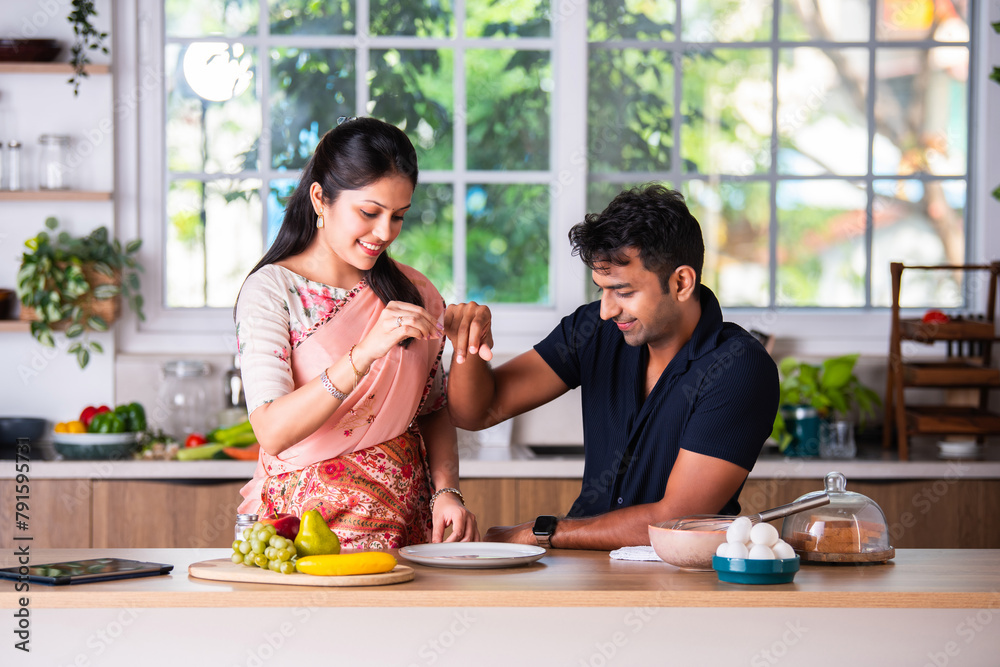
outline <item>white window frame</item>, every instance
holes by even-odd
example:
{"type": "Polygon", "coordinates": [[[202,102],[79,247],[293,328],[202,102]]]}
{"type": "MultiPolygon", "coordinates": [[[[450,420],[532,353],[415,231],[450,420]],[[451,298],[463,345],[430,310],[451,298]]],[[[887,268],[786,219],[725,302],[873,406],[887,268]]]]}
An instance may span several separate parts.
{"type": "MultiPolygon", "coordinates": [[[[147,322],[141,322],[128,310],[119,324],[119,353],[229,353],[236,347],[231,314],[223,309],[165,309],[161,307],[162,281],[161,247],[152,240],[162,236],[164,210],[162,60],[162,8],[134,0],[119,0],[113,3],[116,168],[115,187],[116,219],[120,238],[142,237],[147,322]]],[[[553,191],[550,224],[553,296],[552,307],[496,307],[495,336],[499,355],[522,352],[546,335],[561,317],[586,300],[587,271],[578,258],[570,256],[566,233],[585,214],[587,177],[586,90],[588,51],[586,2],[552,1],[553,74],[551,175],[553,191]]],[[[1000,86],[991,86],[986,77],[992,64],[1000,60],[1000,37],[993,32],[989,21],[999,20],[978,3],[972,3],[971,29],[976,32],[970,71],[972,92],[967,233],[969,262],[983,262],[1000,256],[1000,205],[989,194],[1000,178],[1000,156],[1000,140],[1000,134],[989,131],[989,109],[1000,110],[1000,86]]],[[[777,335],[781,352],[815,356],[853,352],[884,357],[887,349],[889,313],[881,310],[726,309],[725,319],[777,335]]],[[[422,174],[422,182],[430,182],[433,172],[422,174]]]]}
{"type": "MultiPolygon", "coordinates": [[[[420,183],[454,183],[454,221],[465,221],[465,189],[467,184],[548,183],[550,191],[549,243],[550,253],[549,279],[551,303],[546,305],[492,304],[497,354],[512,353],[528,348],[555,328],[560,318],[585,301],[584,266],[570,254],[567,236],[570,226],[584,217],[586,194],[586,163],[579,158],[586,141],[586,86],[571,83],[586,81],[586,5],[553,17],[551,37],[510,39],[433,39],[344,37],[342,47],[357,49],[357,115],[362,115],[368,101],[364,78],[370,49],[399,47],[450,48],[455,52],[454,84],[455,94],[455,147],[452,172],[422,170],[420,183]],[[464,97],[465,91],[464,51],[469,48],[551,49],[554,89],[551,94],[550,167],[545,171],[466,170],[464,97]]],[[[134,113],[122,119],[120,146],[138,147],[124,159],[118,183],[121,229],[145,239],[142,259],[146,269],[143,279],[146,319],[142,323],[133,317],[124,319],[119,349],[129,353],[175,353],[196,350],[200,353],[230,353],[235,351],[235,335],[231,310],[223,308],[167,308],[163,305],[164,245],[152,241],[164,238],[166,189],[163,76],[164,33],[161,2],[155,8],[132,0],[116,3],[116,24],[136,27],[137,41],[123,40],[126,53],[116,71],[123,91],[129,91],[141,99],[134,113]]],[[[464,293],[465,261],[457,252],[465,247],[465,224],[455,224],[454,282],[464,293]]],[[[262,65],[255,80],[265,111],[262,141],[266,141],[267,115],[266,96],[268,72],[262,65]]],[[[368,17],[368,0],[357,0],[358,34],[365,35],[368,17]]],[[[456,35],[464,32],[465,0],[454,1],[456,35]]],[[[261,171],[265,189],[272,178],[289,176],[264,166],[261,171]]],[[[254,47],[267,35],[233,39],[254,47]]],[[[266,198],[262,198],[262,237],[266,232],[266,198]]]]}

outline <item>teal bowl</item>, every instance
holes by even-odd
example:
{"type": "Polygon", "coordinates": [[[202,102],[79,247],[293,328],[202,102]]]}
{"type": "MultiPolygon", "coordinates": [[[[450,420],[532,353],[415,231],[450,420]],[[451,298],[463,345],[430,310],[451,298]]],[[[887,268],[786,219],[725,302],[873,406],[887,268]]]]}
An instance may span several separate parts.
{"type": "Polygon", "coordinates": [[[780,584],[792,582],[800,564],[799,556],[787,559],[762,560],[713,556],[712,565],[717,574],[720,581],[741,584],[780,584]]]}

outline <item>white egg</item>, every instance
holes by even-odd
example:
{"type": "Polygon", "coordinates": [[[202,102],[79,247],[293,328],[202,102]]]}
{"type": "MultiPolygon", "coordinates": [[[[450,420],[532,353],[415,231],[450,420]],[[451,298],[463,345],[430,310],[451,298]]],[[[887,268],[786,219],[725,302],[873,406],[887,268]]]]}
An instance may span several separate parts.
{"type": "Polygon", "coordinates": [[[774,556],[779,559],[794,558],[795,556],[795,551],[790,545],[782,540],[779,540],[776,544],[771,547],[774,556]]]}
{"type": "Polygon", "coordinates": [[[760,523],[753,526],[750,532],[750,540],[756,545],[773,546],[779,539],[779,535],[777,530],[773,525],[766,523],[760,523]]]}
{"type": "Polygon", "coordinates": [[[727,557],[732,558],[747,558],[749,554],[748,547],[742,543],[729,543],[727,551],[727,557]]]}
{"type": "Polygon", "coordinates": [[[715,555],[721,557],[728,557],[728,547],[730,546],[728,542],[724,542],[719,544],[715,555]]]}
{"type": "Polygon", "coordinates": [[[776,558],[770,547],[762,544],[756,544],[749,550],[749,558],[756,560],[772,560],[776,558]]]}
{"type": "Polygon", "coordinates": [[[750,536],[752,523],[748,517],[738,517],[728,526],[726,538],[729,543],[746,543],[750,536]]]}

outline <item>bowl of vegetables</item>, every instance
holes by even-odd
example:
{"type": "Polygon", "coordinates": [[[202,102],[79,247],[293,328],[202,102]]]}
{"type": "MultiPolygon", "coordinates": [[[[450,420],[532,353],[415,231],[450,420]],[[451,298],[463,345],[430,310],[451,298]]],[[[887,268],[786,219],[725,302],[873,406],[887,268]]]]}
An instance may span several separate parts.
{"type": "Polygon", "coordinates": [[[145,413],[141,404],[134,402],[127,404],[122,404],[112,410],[107,406],[87,406],[81,413],[77,420],[57,423],[52,438],[55,449],[63,458],[76,460],[87,459],[112,459],[131,458],[133,453],[137,450],[139,437],[146,429],[145,413]]]}

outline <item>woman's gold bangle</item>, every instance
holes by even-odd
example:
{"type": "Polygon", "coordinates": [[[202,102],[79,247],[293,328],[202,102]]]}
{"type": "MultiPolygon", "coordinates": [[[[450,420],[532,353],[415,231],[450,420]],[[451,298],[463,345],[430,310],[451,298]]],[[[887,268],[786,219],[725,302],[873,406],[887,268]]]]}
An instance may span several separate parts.
{"type": "Polygon", "coordinates": [[[355,343],[350,349],[348,355],[349,362],[355,375],[355,380],[354,385],[355,389],[362,378],[367,375],[370,371],[370,367],[363,373],[359,372],[356,367],[353,360],[353,351],[357,345],[355,343]]]}
{"type": "Polygon", "coordinates": [[[433,512],[434,505],[437,498],[444,493],[451,493],[456,494],[464,507],[465,503],[464,498],[459,489],[448,487],[447,488],[443,488],[435,492],[432,496],[429,503],[431,512],[433,512]]]}

